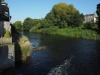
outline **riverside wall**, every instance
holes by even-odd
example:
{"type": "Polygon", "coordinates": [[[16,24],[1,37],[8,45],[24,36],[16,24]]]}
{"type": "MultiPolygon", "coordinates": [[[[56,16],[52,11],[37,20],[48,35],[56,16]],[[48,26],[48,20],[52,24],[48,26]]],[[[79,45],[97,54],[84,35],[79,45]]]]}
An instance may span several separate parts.
{"type": "Polygon", "coordinates": [[[14,45],[10,45],[6,46],[0,46],[0,71],[4,70],[5,69],[10,67],[14,67],[15,55],[14,49],[14,45]]]}

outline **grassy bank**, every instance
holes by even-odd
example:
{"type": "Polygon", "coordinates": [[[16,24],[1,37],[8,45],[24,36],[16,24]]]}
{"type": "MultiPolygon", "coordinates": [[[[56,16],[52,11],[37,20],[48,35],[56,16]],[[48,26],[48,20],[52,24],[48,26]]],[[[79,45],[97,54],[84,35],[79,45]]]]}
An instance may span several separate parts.
{"type": "Polygon", "coordinates": [[[59,36],[70,37],[76,38],[87,39],[96,40],[100,40],[100,34],[99,34],[95,31],[86,29],[78,28],[72,28],[70,27],[61,29],[56,27],[53,27],[49,28],[45,28],[37,30],[32,31],[35,32],[46,34],[59,35],[59,36]]]}
{"type": "Polygon", "coordinates": [[[28,61],[26,60],[30,57],[31,51],[31,45],[28,38],[26,36],[23,36],[19,37],[19,39],[17,43],[16,42],[15,46],[16,58],[15,56],[16,60],[17,61],[19,61],[17,62],[22,61],[28,61]]]}
{"type": "Polygon", "coordinates": [[[26,36],[22,36],[21,38],[20,36],[19,42],[20,48],[21,46],[22,56],[22,60],[26,60],[28,56],[29,57],[31,53],[31,45],[28,38],[26,36]]]}

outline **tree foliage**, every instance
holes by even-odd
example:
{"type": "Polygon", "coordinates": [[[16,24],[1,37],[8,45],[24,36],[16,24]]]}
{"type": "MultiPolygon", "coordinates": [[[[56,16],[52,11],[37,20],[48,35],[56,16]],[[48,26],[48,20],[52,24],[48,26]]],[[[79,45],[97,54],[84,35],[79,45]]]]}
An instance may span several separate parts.
{"type": "Polygon", "coordinates": [[[23,23],[24,31],[28,31],[33,27],[39,23],[40,23],[41,20],[39,19],[34,19],[27,17],[24,21],[23,23]]]}
{"type": "Polygon", "coordinates": [[[82,24],[84,16],[82,14],[81,15],[77,9],[75,9],[73,5],[68,5],[65,3],[60,3],[55,5],[54,5],[51,11],[47,14],[45,18],[48,22],[50,25],[58,26],[60,28],[64,28],[68,26],[78,26],[82,24]]]}
{"type": "Polygon", "coordinates": [[[25,31],[29,31],[32,26],[33,28],[33,19],[28,17],[24,20],[23,25],[24,32],[25,31]]]}
{"type": "Polygon", "coordinates": [[[41,20],[39,19],[33,19],[33,26],[38,25],[36,24],[40,23],[41,20]]]}
{"type": "Polygon", "coordinates": [[[97,11],[96,11],[99,18],[98,19],[98,27],[100,31],[100,2],[97,6],[97,11]]]}
{"type": "Polygon", "coordinates": [[[15,21],[17,22],[13,23],[13,26],[19,31],[23,30],[22,29],[22,22],[20,21],[15,21]]]}
{"type": "Polygon", "coordinates": [[[93,22],[88,22],[84,24],[84,28],[87,29],[93,29],[95,25],[93,22]]]}

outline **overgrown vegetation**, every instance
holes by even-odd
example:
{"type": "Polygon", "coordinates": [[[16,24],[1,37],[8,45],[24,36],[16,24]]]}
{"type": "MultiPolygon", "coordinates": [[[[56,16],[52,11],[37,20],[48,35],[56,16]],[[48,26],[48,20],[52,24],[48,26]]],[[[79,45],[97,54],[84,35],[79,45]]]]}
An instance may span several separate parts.
{"type": "Polygon", "coordinates": [[[10,38],[11,37],[10,32],[9,30],[6,30],[6,32],[4,36],[4,38],[10,38]]]}
{"type": "Polygon", "coordinates": [[[31,45],[27,37],[26,36],[22,36],[18,39],[20,40],[17,40],[16,44],[15,42],[15,54],[16,52],[15,57],[15,61],[16,59],[15,63],[17,64],[21,64],[23,61],[25,63],[29,61],[28,59],[30,58],[31,50],[31,45]]]}
{"type": "MultiPolygon", "coordinates": [[[[99,40],[100,36],[100,34],[97,33],[100,32],[98,29],[100,29],[100,25],[99,23],[100,21],[98,21],[98,26],[97,24],[92,22],[84,23],[83,24],[84,20],[84,15],[77,10],[72,4],[70,5],[69,5],[65,3],[59,3],[55,5],[54,5],[51,11],[47,14],[45,18],[41,19],[35,19],[29,18],[29,17],[24,20],[23,25],[24,31],[32,32],[36,32],[46,34],[61,35],[70,37],[83,38],[88,39],[92,39],[99,40]]],[[[100,4],[98,4],[97,7],[97,12],[98,16],[100,16],[100,12],[99,10],[100,4]]]]}
{"type": "Polygon", "coordinates": [[[26,60],[28,56],[29,57],[31,53],[31,45],[29,40],[26,36],[22,36],[21,38],[20,36],[19,43],[21,49],[22,55],[22,60],[26,60]]]}
{"type": "Polygon", "coordinates": [[[84,27],[83,25],[84,29],[92,30],[93,29],[97,29],[97,24],[93,22],[88,22],[84,23],[84,27]]]}
{"type": "Polygon", "coordinates": [[[20,21],[15,21],[17,22],[13,23],[13,25],[18,31],[22,31],[22,22],[20,21]]]}
{"type": "Polygon", "coordinates": [[[78,10],[76,8],[75,9],[73,5],[68,5],[65,3],[61,3],[54,5],[51,11],[47,14],[45,18],[49,24],[50,25],[58,26],[60,28],[65,28],[69,26],[76,27],[82,25],[84,17],[82,13],[81,15],[78,10]]]}

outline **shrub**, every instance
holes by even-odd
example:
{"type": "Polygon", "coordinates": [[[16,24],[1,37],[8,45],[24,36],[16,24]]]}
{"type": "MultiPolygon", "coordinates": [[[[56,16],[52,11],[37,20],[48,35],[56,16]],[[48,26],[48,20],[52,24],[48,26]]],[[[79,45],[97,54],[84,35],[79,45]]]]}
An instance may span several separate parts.
{"type": "Polygon", "coordinates": [[[59,28],[56,26],[50,26],[52,27],[46,28],[41,29],[41,32],[45,34],[52,34],[58,30],[59,28]]]}
{"type": "Polygon", "coordinates": [[[30,32],[36,32],[36,30],[40,29],[41,25],[39,22],[38,24],[32,27],[29,31],[30,32]]]}
{"type": "Polygon", "coordinates": [[[90,22],[88,22],[84,24],[84,28],[87,29],[92,29],[94,27],[94,23],[90,22]]]}
{"type": "Polygon", "coordinates": [[[6,32],[4,36],[6,38],[10,38],[11,36],[10,35],[10,31],[8,30],[6,30],[6,32]]]}

